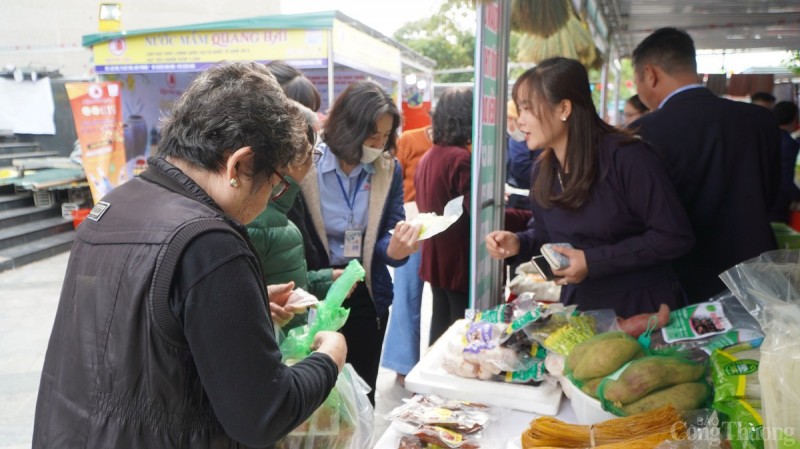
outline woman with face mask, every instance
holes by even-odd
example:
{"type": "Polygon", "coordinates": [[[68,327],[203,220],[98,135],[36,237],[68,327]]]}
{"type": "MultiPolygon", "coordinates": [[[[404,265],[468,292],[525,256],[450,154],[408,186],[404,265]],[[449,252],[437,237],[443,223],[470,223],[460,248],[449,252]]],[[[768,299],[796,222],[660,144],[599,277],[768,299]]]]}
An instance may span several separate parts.
{"type": "MultiPolygon", "coordinates": [[[[302,194],[315,232],[328,253],[320,256],[321,264],[340,269],[353,259],[358,259],[366,270],[365,282],[358,284],[343,306],[350,309],[349,317],[341,332],[352,346],[347,360],[371,388],[370,399],[374,404],[374,394],[384,334],[393,297],[393,284],[386,265],[396,267],[405,264],[409,255],[417,251],[420,227],[404,222],[402,175],[400,168],[390,151],[394,149],[401,116],[391,98],[381,86],[371,81],[359,81],[349,86],[334,102],[324,126],[320,148],[323,153],[301,183],[302,194]]],[[[320,269],[326,266],[312,267],[308,269],[320,269]]]]}

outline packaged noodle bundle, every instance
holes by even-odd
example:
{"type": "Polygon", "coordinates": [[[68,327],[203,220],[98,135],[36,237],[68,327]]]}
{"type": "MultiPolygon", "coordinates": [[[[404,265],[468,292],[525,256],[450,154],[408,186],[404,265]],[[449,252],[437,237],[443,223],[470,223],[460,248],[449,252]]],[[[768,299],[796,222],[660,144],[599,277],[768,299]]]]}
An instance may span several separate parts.
{"type": "Polygon", "coordinates": [[[800,429],[800,331],[800,251],[794,250],[769,251],[760,256],[742,263],[722,274],[721,278],[761,326],[766,335],[762,344],[758,375],[761,387],[763,420],[766,424],[764,443],[766,448],[797,447],[800,443],[798,436],[800,429]]]}
{"type": "Polygon", "coordinates": [[[676,409],[667,406],[658,409],[624,418],[617,418],[589,426],[565,423],[553,417],[541,417],[532,421],[529,428],[521,435],[522,449],[545,448],[585,448],[589,447],[606,449],[619,448],[638,449],[653,448],[665,440],[683,440],[686,436],[686,423],[676,409]]]}

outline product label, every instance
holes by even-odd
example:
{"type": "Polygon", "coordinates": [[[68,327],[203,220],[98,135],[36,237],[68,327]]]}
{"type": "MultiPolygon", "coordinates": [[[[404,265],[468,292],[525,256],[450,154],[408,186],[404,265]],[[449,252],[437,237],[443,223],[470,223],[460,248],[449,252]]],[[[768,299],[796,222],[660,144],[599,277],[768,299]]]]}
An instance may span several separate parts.
{"type": "Polygon", "coordinates": [[[723,367],[723,371],[728,375],[734,376],[739,375],[747,375],[752,374],[758,371],[759,362],[755,360],[749,359],[742,359],[727,364],[723,367]]]}
{"type": "Polygon", "coordinates": [[[667,343],[683,340],[700,339],[724,333],[732,329],[732,325],[725,315],[723,308],[720,302],[707,302],[684,308],[675,311],[670,314],[670,323],[662,329],[662,335],[667,343]]]}

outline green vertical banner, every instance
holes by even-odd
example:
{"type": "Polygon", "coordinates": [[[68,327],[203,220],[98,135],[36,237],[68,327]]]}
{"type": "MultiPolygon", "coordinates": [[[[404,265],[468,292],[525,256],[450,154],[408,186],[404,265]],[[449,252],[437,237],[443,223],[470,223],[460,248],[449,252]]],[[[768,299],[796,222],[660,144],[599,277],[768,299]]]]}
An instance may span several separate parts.
{"type": "Polygon", "coordinates": [[[484,243],[485,236],[493,230],[502,229],[504,221],[504,205],[503,190],[505,175],[505,134],[507,83],[506,70],[507,66],[509,31],[510,0],[496,0],[491,2],[479,2],[477,11],[476,60],[476,83],[474,94],[473,139],[471,200],[470,307],[474,310],[483,310],[500,303],[503,289],[502,262],[490,259],[484,243]]]}

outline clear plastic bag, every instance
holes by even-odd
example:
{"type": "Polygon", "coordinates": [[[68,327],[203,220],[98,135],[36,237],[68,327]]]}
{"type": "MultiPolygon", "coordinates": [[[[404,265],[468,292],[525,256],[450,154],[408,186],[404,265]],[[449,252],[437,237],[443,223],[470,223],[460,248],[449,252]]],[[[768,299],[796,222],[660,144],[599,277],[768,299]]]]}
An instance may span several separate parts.
{"type": "Polygon", "coordinates": [[[764,442],[767,449],[800,445],[797,433],[800,429],[800,414],[796,413],[800,405],[800,250],[782,250],[768,252],[731,268],[720,276],[724,282],[761,326],[766,335],[762,344],[759,371],[765,429],[764,442]]]}
{"type": "Polygon", "coordinates": [[[373,408],[367,396],[370,390],[369,386],[358,375],[350,364],[347,364],[339,375],[335,387],[322,405],[303,424],[275,444],[275,449],[360,449],[372,446],[373,432],[373,408]]]}

